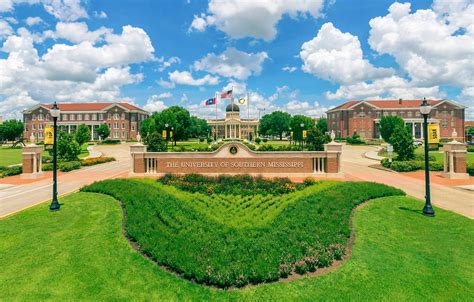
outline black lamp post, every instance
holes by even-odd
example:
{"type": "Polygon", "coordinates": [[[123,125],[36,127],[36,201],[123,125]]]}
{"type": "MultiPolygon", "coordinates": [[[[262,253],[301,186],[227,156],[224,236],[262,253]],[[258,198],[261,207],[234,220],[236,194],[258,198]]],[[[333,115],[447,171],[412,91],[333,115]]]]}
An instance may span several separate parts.
{"type": "Polygon", "coordinates": [[[425,97],[420,107],[420,111],[423,116],[423,130],[424,146],[425,168],[425,204],[423,210],[423,214],[426,216],[431,216],[431,217],[435,216],[434,208],[432,208],[430,196],[430,183],[429,166],[428,151],[429,153],[428,138],[428,124],[427,120],[429,115],[432,108],[428,103],[425,97]]]}
{"type": "Polygon", "coordinates": [[[60,110],[57,105],[55,101],[54,103],[51,109],[50,108],[50,113],[53,118],[53,135],[54,133],[53,140],[53,192],[52,201],[49,209],[52,211],[55,211],[60,209],[60,205],[57,199],[57,120],[60,114],[60,110]]]}
{"type": "Polygon", "coordinates": [[[292,129],[293,128],[289,127],[290,135],[290,146],[292,143],[292,136],[293,132],[292,134],[292,129]]]}
{"type": "Polygon", "coordinates": [[[166,137],[166,148],[168,151],[168,142],[169,134],[168,130],[169,124],[167,123],[166,122],[165,127],[166,131],[165,129],[166,137]]]}
{"type": "Polygon", "coordinates": [[[301,151],[303,151],[303,135],[304,127],[304,123],[300,123],[301,131],[301,139],[300,143],[301,147],[301,151]]]}

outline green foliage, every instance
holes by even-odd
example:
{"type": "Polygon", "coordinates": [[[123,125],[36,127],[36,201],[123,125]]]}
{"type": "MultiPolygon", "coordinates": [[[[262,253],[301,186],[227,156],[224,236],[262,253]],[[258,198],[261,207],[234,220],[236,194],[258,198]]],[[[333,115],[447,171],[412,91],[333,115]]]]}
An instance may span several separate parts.
{"type": "Polygon", "coordinates": [[[308,150],[313,151],[323,151],[324,149],[324,144],[329,143],[330,139],[329,135],[323,133],[318,127],[314,127],[309,130],[308,133],[307,140],[306,138],[307,146],[308,150]]]}
{"type": "Polygon", "coordinates": [[[74,137],[77,143],[81,146],[85,143],[91,140],[91,132],[88,126],[84,124],[80,124],[82,125],[79,125],[74,135],[74,137]]]}
{"type": "Polygon", "coordinates": [[[467,152],[474,152],[474,147],[467,147],[467,152]]]}
{"type": "Polygon", "coordinates": [[[320,183],[302,190],[280,196],[262,195],[251,196],[191,193],[150,181],[117,179],[95,183],[82,189],[82,191],[107,194],[123,202],[127,217],[125,226],[128,236],[137,242],[143,252],[155,260],[158,264],[163,265],[183,276],[196,282],[227,288],[277,280],[294,272],[304,273],[328,266],[335,260],[341,259],[345,252],[345,247],[350,235],[349,218],[354,207],[367,200],[384,196],[403,195],[403,191],[380,184],[347,182],[343,183],[320,183]],[[139,203],[136,196],[140,196],[139,203]]]}
{"type": "Polygon", "coordinates": [[[211,144],[213,140],[211,137],[207,137],[206,142],[209,144],[211,144]]]}
{"type": "Polygon", "coordinates": [[[141,127],[141,132],[145,137],[154,132],[162,133],[163,129],[169,131],[173,128],[173,142],[187,140],[192,135],[207,135],[209,131],[209,127],[206,121],[196,118],[192,121],[189,113],[185,108],[178,106],[172,106],[162,111],[154,113],[147,119],[142,122],[141,127]],[[168,129],[166,126],[167,123],[168,129]]]}
{"type": "Polygon", "coordinates": [[[467,163],[466,170],[466,171],[470,176],[474,176],[474,163],[470,162],[472,163],[467,163]]]}
{"type": "Polygon", "coordinates": [[[270,135],[279,136],[280,140],[282,140],[283,133],[289,131],[291,116],[290,114],[285,112],[279,111],[275,111],[270,114],[266,114],[260,119],[259,126],[259,130],[262,135],[270,135]]]}
{"type": "Polygon", "coordinates": [[[293,116],[290,122],[290,126],[293,132],[293,138],[291,138],[295,141],[300,141],[303,139],[302,134],[302,130],[303,130],[307,130],[312,128],[316,125],[315,124],[314,120],[310,117],[302,115],[297,115],[293,116]],[[302,129],[301,124],[302,122],[304,125],[303,129],[302,129]]]}
{"type": "Polygon", "coordinates": [[[391,136],[392,136],[396,128],[404,128],[405,126],[404,122],[402,118],[397,116],[383,116],[380,120],[379,126],[380,128],[380,133],[383,139],[388,143],[393,144],[391,140],[391,136]]]}
{"type": "Polygon", "coordinates": [[[268,139],[266,138],[262,138],[262,142],[265,143],[269,142],[268,141],[268,139]]]}
{"type": "Polygon", "coordinates": [[[12,166],[10,167],[0,166],[0,178],[11,176],[18,175],[22,173],[22,167],[20,166],[12,166]]]}
{"type": "Polygon", "coordinates": [[[144,142],[147,146],[147,151],[152,152],[166,152],[167,150],[166,143],[162,136],[158,132],[154,132],[149,134],[145,137],[144,142]]]}
{"type": "Polygon", "coordinates": [[[57,155],[59,160],[66,161],[74,161],[78,160],[78,157],[81,152],[81,148],[79,144],[74,140],[73,135],[64,132],[60,132],[58,136],[57,145],[57,155]]]}
{"type": "Polygon", "coordinates": [[[410,160],[414,158],[414,153],[415,147],[413,143],[413,138],[411,134],[406,127],[398,127],[394,129],[394,130],[390,140],[393,146],[394,150],[398,155],[398,159],[402,161],[405,160],[410,160]]]}
{"type": "Polygon", "coordinates": [[[324,135],[328,130],[328,129],[327,118],[321,117],[316,124],[316,126],[324,135]]]}
{"type": "Polygon", "coordinates": [[[199,142],[204,142],[205,140],[205,138],[204,137],[200,137],[199,140],[199,142]]]}
{"type": "Polygon", "coordinates": [[[79,161],[70,161],[68,162],[62,162],[58,163],[58,169],[63,172],[68,172],[73,170],[80,169],[81,165],[81,162],[79,161]]]}
{"type": "MultiPolygon", "coordinates": [[[[419,170],[424,170],[424,160],[419,159],[413,160],[402,161],[398,160],[393,160],[391,165],[387,158],[386,158],[381,161],[381,165],[385,167],[393,170],[399,172],[409,172],[419,170]]],[[[430,171],[442,171],[444,167],[443,168],[443,163],[433,160],[429,160],[429,167],[430,171]]]]}
{"type": "Polygon", "coordinates": [[[258,144],[262,143],[261,142],[261,138],[259,137],[258,137],[255,139],[255,143],[258,144]]]}
{"type": "Polygon", "coordinates": [[[22,122],[14,119],[9,120],[5,121],[2,123],[0,123],[0,141],[13,141],[21,137],[22,137],[23,132],[24,130],[24,126],[22,122]]]}
{"type": "Polygon", "coordinates": [[[110,130],[107,124],[102,124],[96,129],[97,133],[101,139],[101,140],[105,140],[109,137],[110,133],[110,130]]]}
{"type": "Polygon", "coordinates": [[[191,116],[190,119],[190,125],[187,129],[187,137],[197,138],[198,137],[206,137],[210,133],[211,129],[206,120],[204,119],[199,118],[195,116],[191,116]]]}
{"type": "Polygon", "coordinates": [[[95,158],[91,158],[83,159],[81,161],[81,166],[90,166],[98,164],[105,163],[113,161],[115,161],[115,158],[111,157],[99,157],[95,158]]]}
{"type": "Polygon", "coordinates": [[[347,143],[352,145],[356,145],[365,144],[365,141],[361,139],[357,132],[354,132],[352,136],[353,137],[347,137],[346,140],[347,143]]]}

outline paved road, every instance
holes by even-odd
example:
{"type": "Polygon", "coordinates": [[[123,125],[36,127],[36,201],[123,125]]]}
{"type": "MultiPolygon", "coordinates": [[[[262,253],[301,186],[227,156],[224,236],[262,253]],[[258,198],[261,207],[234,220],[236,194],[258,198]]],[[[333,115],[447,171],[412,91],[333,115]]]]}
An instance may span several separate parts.
{"type": "MultiPolygon", "coordinates": [[[[424,180],[420,180],[412,177],[405,176],[402,174],[375,169],[368,166],[376,164],[379,162],[363,157],[363,154],[375,148],[372,146],[344,146],[343,151],[342,164],[342,168],[345,174],[348,178],[369,181],[373,181],[390,185],[403,189],[407,194],[424,200],[425,195],[424,180]]],[[[431,184],[431,195],[432,203],[440,208],[447,209],[474,219],[474,192],[466,191],[458,188],[436,184],[431,184]]]]}
{"type": "MultiPolygon", "coordinates": [[[[114,156],[117,161],[89,167],[63,174],[58,177],[58,194],[60,195],[75,191],[85,185],[93,183],[95,181],[124,176],[126,176],[130,168],[130,161],[129,144],[123,144],[119,146],[100,146],[94,147],[100,152],[106,156],[114,156]]],[[[0,217],[2,217],[34,205],[51,199],[52,183],[52,179],[49,177],[44,179],[28,184],[10,186],[6,185],[0,187],[0,217]]]]}

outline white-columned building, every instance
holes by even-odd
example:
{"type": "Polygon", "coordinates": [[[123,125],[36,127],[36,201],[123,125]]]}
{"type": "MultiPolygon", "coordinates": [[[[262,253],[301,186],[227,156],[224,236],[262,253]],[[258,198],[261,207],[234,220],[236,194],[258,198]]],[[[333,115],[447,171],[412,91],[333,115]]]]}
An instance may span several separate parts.
{"type": "Polygon", "coordinates": [[[249,139],[249,134],[251,133],[252,138],[255,138],[258,131],[259,119],[242,119],[240,116],[240,109],[238,105],[234,104],[230,104],[226,106],[225,118],[221,119],[208,119],[208,123],[212,129],[212,133],[217,133],[217,139],[249,139]]]}

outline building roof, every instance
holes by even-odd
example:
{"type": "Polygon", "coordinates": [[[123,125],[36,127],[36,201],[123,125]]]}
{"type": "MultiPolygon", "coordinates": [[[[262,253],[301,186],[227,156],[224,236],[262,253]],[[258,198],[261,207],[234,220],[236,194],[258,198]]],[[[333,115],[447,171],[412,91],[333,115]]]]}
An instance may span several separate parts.
{"type": "Polygon", "coordinates": [[[473,127],[474,127],[474,121],[465,121],[465,126],[468,127],[466,126],[473,127]]]}
{"type": "MultiPolygon", "coordinates": [[[[128,110],[137,110],[147,112],[136,106],[126,103],[103,102],[105,103],[59,103],[58,106],[61,111],[99,111],[104,110],[109,107],[113,105],[118,105],[128,110]]],[[[39,106],[46,108],[51,109],[53,104],[40,104],[39,106]]],[[[38,106],[31,108],[30,110],[34,109],[38,106]]]]}
{"type": "Polygon", "coordinates": [[[235,104],[229,104],[228,106],[227,104],[226,111],[227,112],[239,112],[240,110],[239,106],[235,104]]]}
{"type": "MultiPolygon", "coordinates": [[[[366,103],[376,108],[381,109],[402,109],[413,108],[413,109],[417,108],[422,104],[423,100],[406,100],[401,99],[397,100],[355,100],[349,101],[343,104],[329,110],[328,112],[339,110],[350,109],[355,106],[362,103],[366,103]]],[[[428,103],[433,106],[436,106],[444,102],[449,102],[454,104],[462,108],[462,106],[451,101],[443,100],[427,100],[428,103]]]]}

